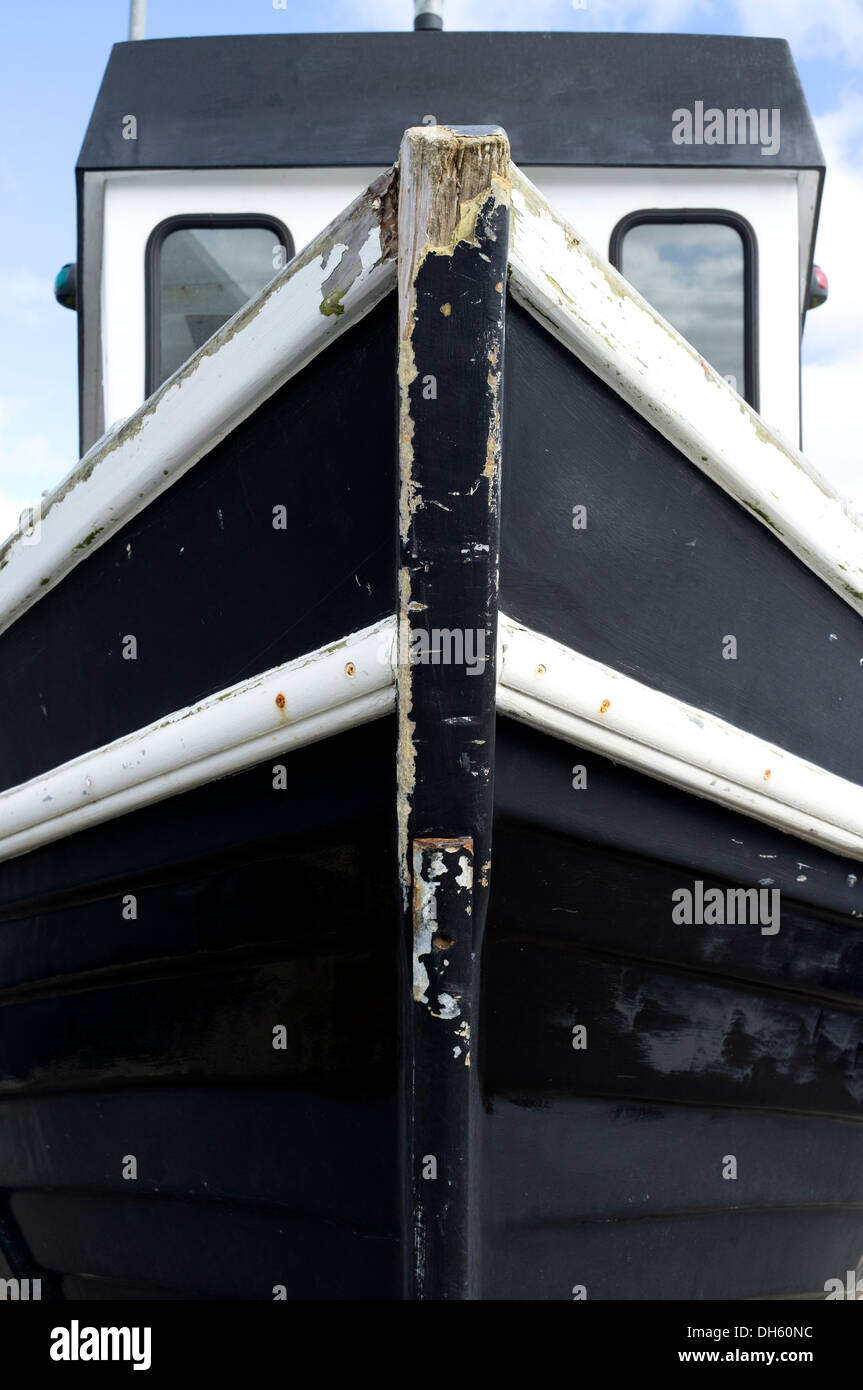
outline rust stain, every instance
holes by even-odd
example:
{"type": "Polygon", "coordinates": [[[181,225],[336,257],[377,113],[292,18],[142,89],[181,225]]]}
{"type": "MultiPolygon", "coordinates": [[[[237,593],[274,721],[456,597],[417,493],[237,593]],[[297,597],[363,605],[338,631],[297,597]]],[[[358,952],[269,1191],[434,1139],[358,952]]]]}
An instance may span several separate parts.
{"type": "Polygon", "coordinates": [[[600,713],[605,714],[610,707],[610,699],[605,699],[601,704],[600,709],[600,713]]]}
{"type": "Polygon", "coordinates": [[[286,699],[283,693],[278,693],[275,699],[275,704],[280,711],[284,711],[286,704],[286,699]]]}
{"type": "Polygon", "coordinates": [[[344,670],[347,676],[352,677],[356,674],[356,670],[355,666],[353,662],[350,661],[346,663],[344,670]]]}
{"type": "Polygon", "coordinates": [[[535,674],[538,677],[543,677],[546,673],[546,667],[542,664],[537,666],[535,674]]]}
{"type": "Polygon", "coordinates": [[[473,842],[472,837],[456,836],[458,837],[419,837],[414,839],[413,843],[416,849],[423,852],[438,850],[448,853],[459,851],[473,852],[473,842]]]}
{"type": "Polygon", "coordinates": [[[771,769],[766,769],[763,774],[763,778],[766,782],[770,779],[771,775],[771,769]]]}

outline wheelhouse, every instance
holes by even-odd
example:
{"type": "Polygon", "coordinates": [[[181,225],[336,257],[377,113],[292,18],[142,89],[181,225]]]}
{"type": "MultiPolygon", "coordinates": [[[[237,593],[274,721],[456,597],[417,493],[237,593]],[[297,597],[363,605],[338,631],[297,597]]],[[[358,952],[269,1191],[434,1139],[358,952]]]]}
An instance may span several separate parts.
{"type": "Polygon", "coordinates": [[[424,32],[403,34],[254,36],[161,40],[115,45],[78,162],[78,282],[81,449],[129,414],[393,159],[403,129],[419,123],[501,125],[509,135],[514,159],[547,197],[777,430],[796,440],[800,413],[800,341],[813,275],[813,252],[825,163],[786,42],[728,37],[424,32]]]}

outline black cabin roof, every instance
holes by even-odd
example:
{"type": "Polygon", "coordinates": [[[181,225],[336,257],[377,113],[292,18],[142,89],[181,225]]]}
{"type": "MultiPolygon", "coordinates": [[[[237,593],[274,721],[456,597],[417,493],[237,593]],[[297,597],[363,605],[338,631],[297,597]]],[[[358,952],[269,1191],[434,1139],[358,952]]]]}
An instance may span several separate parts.
{"type": "Polygon", "coordinates": [[[149,40],[114,45],[79,158],[78,170],[386,165],[395,158],[403,130],[431,114],[442,124],[504,126],[517,163],[532,165],[823,168],[823,157],[788,45],[784,40],[718,36],[545,33],[410,32],[396,33],[268,35],[149,40]],[[780,108],[782,141],[776,156],[762,156],[758,145],[675,145],[671,139],[673,110],[700,102],[715,108],[780,108]],[[122,138],[123,116],[137,117],[137,140],[122,138]]]}

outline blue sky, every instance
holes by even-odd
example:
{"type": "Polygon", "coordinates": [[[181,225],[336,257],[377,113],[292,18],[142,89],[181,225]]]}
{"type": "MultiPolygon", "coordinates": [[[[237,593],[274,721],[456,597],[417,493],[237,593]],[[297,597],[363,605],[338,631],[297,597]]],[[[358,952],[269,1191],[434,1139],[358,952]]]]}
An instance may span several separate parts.
{"type": "MultiPolygon", "coordinates": [[[[111,45],[127,35],[127,0],[83,0],[74,8],[57,0],[41,0],[38,4],[6,6],[3,13],[3,64],[0,99],[0,534],[9,533],[22,508],[71,469],[77,457],[76,316],[55,304],[51,289],[58,267],[75,257],[74,165],[111,45]]],[[[828,175],[817,258],[830,275],[831,299],[808,323],[804,351],[804,441],[807,453],[842,492],[863,511],[863,450],[853,409],[863,375],[863,288],[858,249],[863,208],[863,0],[608,0],[589,0],[583,10],[568,0],[445,0],[446,28],[731,33],[785,37],[790,43],[827,157],[828,175]]],[[[412,28],[412,0],[287,0],[287,9],[275,9],[271,0],[149,0],[148,37],[255,32],[390,30],[412,28]]]]}

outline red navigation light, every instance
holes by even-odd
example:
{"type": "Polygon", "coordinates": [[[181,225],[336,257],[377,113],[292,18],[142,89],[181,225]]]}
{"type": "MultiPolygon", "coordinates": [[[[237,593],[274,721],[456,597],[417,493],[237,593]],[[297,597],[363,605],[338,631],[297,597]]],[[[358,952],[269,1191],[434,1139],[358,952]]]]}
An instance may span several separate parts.
{"type": "Polygon", "coordinates": [[[828,299],[828,281],[825,273],[818,265],[813,265],[810,281],[809,296],[807,306],[810,310],[819,307],[828,299]]]}

